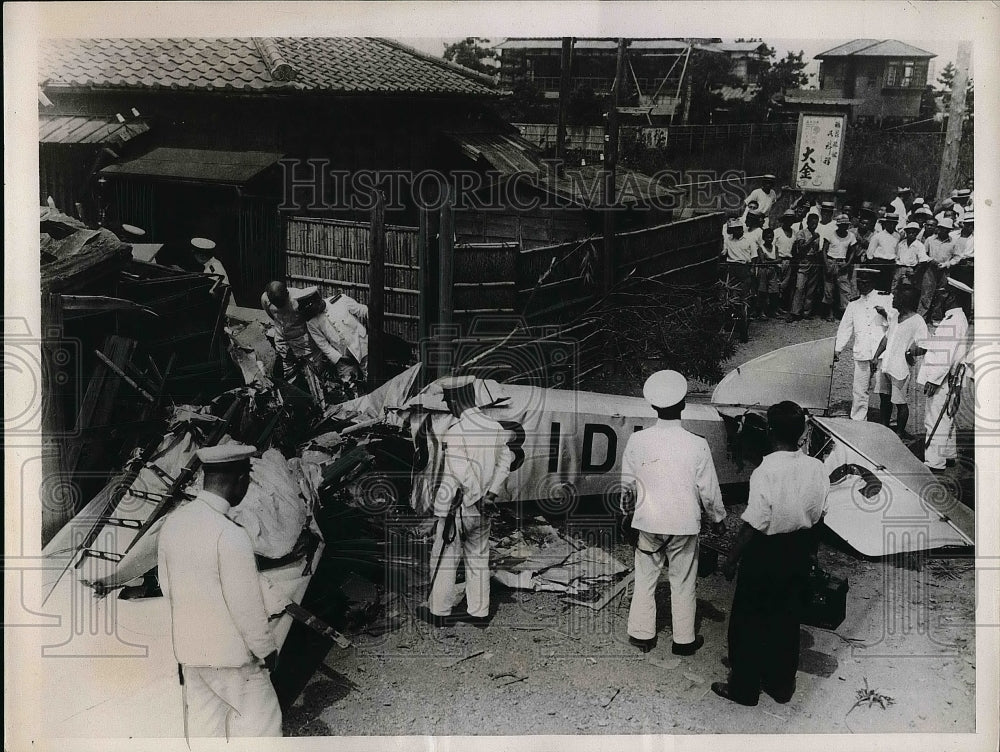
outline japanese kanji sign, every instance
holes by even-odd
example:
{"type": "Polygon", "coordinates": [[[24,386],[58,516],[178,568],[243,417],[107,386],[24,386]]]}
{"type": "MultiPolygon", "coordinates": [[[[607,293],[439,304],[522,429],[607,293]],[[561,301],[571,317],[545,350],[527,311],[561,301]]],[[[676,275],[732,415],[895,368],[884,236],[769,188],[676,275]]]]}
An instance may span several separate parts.
{"type": "Polygon", "coordinates": [[[822,191],[835,191],[838,186],[841,159],[846,128],[846,115],[822,115],[801,113],[799,119],[794,166],[793,185],[801,190],[822,191]]]}

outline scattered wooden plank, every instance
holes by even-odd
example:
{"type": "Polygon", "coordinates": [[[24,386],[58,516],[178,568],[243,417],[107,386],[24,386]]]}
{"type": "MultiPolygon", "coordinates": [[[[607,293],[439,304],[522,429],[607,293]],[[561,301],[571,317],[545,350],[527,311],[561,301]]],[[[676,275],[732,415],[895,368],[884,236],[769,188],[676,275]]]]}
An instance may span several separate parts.
{"type": "Polygon", "coordinates": [[[451,668],[472,658],[482,655],[488,651],[484,650],[478,650],[480,651],[473,652],[446,665],[444,668],[451,668]]]}
{"type": "Polygon", "coordinates": [[[127,384],[137,391],[144,399],[151,403],[155,402],[155,399],[133,379],[130,377],[112,361],[100,351],[95,350],[95,355],[112,371],[127,384]]]}
{"type": "Polygon", "coordinates": [[[634,580],[634,572],[631,572],[616,585],[602,598],[598,601],[592,602],[576,599],[566,599],[565,602],[574,605],[580,605],[585,606],[595,611],[599,611],[606,607],[612,600],[623,592],[634,580]]]}

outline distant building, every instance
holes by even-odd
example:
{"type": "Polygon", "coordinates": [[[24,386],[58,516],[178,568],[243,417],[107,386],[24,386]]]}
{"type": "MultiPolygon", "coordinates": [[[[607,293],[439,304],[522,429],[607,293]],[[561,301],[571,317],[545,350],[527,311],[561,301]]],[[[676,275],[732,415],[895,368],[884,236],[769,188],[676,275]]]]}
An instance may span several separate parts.
{"type": "MultiPolygon", "coordinates": [[[[643,109],[642,115],[671,116],[677,112],[684,95],[683,84],[689,50],[727,55],[733,62],[732,74],[739,80],[741,96],[746,89],[755,87],[762,72],[767,67],[766,46],[763,42],[724,43],[718,38],[681,39],[671,38],[643,38],[629,40],[626,75],[631,85],[638,90],[637,109],[643,109]]],[[[500,85],[510,91],[520,80],[534,83],[546,99],[559,100],[561,42],[560,38],[511,38],[500,44],[500,85]]],[[[615,74],[617,51],[617,39],[575,38],[571,68],[572,87],[589,86],[598,96],[610,93],[615,74]]]]}
{"type": "Polygon", "coordinates": [[[791,109],[844,111],[848,113],[851,121],[868,121],[884,124],[904,123],[919,117],[922,94],[928,82],[929,63],[934,54],[897,40],[856,39],[816,55],[820,65],[818,90],[794,90],[786,93],[785,102],[791,109]]]}

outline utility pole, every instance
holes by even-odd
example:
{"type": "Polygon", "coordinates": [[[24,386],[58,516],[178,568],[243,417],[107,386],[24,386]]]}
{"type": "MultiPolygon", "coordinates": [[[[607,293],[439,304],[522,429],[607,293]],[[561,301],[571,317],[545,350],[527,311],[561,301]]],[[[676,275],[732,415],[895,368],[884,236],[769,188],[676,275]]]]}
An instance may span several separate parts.
{"type": "Polygon", "coordinates": [[[562,171],[562,163],[566,155],[566,112],[571,86],[571,73],[573,41],[572,37],[563,37],[562,42],[560,65],[560,76],[556,144],[556,161],[562,171]]]}
{"type": "Polygon", "coordinates": [[[368,324],[369,346],[368,369],[368,386],[371,391],[384,382],[384,348],[383,344],[385,259],[385,201],[381,191],[375,191],[375,204],[371,213],[370,238],[368,324]]]}
{"type": "Polygon", "coordinates": [[[619,37],[618,44],[615,77],[610,99],[605,140],[604,160],[602,173],[603,183],[602,195],[603,201],[603,251],[601,282],[602,293],[607,294],[613,286],[615,278],[615,215],[616,193],[616,172],[619,142],[619,106],[627,44],[627,40],[619,37]]]}
{"type": "Polygon", "coordinates": [[[454,189],[449,185],[440,213],[439,238],[438,281],[438,307],[436,324],[438,328],[436,340],[438,360],[436,377],[446,375],[455,364],[451,361],[454,355],[453,339],[455,334],[453,321],[454,313],[453,297],[454,285],[454,225],[453,221],[454,201],[454,189]]]}
{"type": "Polygon", "coordinates": [[[959,153],[962,136],[969,68],[972,48],[968,42],[961,42],[958,47],[956,69],[952,84],[949,116],[941,164],[937,193],[937,197],[947,197],[955,186],[959,153]]]}

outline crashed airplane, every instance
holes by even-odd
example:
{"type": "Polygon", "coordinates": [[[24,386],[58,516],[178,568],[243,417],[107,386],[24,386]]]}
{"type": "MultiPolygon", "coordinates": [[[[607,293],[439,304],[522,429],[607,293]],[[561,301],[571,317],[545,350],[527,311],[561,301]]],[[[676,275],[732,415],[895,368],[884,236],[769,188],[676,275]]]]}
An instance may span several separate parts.
{"type": "MultiPolygon", "coordinates": [[[[76,658],[45,679],[57,736],[181,736],[183,725],[171,640],[168,604],[148,582],[156,563],[156,535],[170,506],[183,503],[198,482],[196,448],[227,439],[241,396],[228,403],[174,409],[169,433],[143,451],[45,547],[47,604],[39,611],[59,616],[72,630],[65,643],[42,648],[55,657],[69,649],[76,658]]],[[[863,555],[878,557],[929,549],[973,546],[974,512],[957,501],[886,426],[828,416],[833,340],[827,339],[783,348],[742,365],[724,378],[705,402],[692,397],[681,418],[686,428],[708,440],[725,496],[738,501],[763,447],[758,428],[767,405],[790,398],[811,411],[804,448],[827,463],[832,482],[826,526],[863,555]]],[[[425,492],[438,465],[440,430],[449,419],[439,382],[419,388],[419,366],[413,366],[366,396],[326,408],[321,424],[335,429],[300,446],[291,460],[272,448],[254,463],[250,502],[239,507],[258,554],[266,600],[280,644],[287,639],[294,617],[344,647],[350,643],[300,607],[328,544],[321,524],[320,489],[368,474],[389,476],[389,482],[367,485],[390,497],[383,510],[425,492]],[[337,450],[375,430],[396,435],[395,452],[387,461],[364,462],[361,450],[337,450]]],[[[642,398],[516,385],[478,378],[474,386],[478,406],[507,429],[514,462],[499,502],[531,502],[558,514],[571,514],[578,500],[600,499],[609,515],[617,508],[621,458],[628,435],[656,421],[655,413],[642,398]]],[[[245,369],[252,401],[260,397],[266,368],[245,369]]]]}

